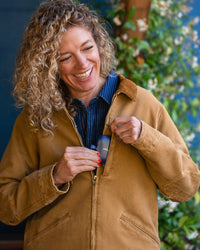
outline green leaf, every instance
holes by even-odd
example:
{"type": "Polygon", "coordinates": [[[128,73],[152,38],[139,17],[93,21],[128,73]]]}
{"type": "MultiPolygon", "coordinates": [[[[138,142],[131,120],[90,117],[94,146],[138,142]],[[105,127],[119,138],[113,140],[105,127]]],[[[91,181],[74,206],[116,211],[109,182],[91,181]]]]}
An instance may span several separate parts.
{"type": "Polygon", "coordinates": [[[138,49],[148,49],[146,50],[150,49],[150,46],[148,42],[144,40],[142,40],[138,42],[137,45],[138,49]]]}
{"type": "Polygon", "coordinates": [[[195,203],[196,205],[200,203],[200,192],[197,192],[194,197],[195,199],[195,203]]]}
{"type": "Polygon", "coordinates": [[[135,13],[135,7],[133,5],[130,11],[129,10],[128,18],[129,20],[132,19],[135,13]]]}
{"type": "Polygon", "coordinates": [[[136,29],[135,25],[132,21],[128,21],[122,26],[127,29],[132,29],[134,31],[136,29]]]}
{"type": "Polygon", "coordinates": [[[184,216],[182,217],[181,217],[178,223],[178,227],[180,228],[181,227],[185,224],[188,219],[188,216],[184,216]]]}

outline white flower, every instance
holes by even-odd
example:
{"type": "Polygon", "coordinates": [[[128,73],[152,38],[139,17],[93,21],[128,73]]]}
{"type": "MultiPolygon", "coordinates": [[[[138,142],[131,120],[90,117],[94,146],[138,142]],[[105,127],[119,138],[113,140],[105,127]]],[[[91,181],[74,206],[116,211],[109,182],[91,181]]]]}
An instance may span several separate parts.
{"type": "Polygon", "coordinates": [[[149,79],[148,82],[148,89],[151,91],[156,89],[157,85],[158,82],[156,78],[154,79],[149,79]]]}
{"type": "Polygon", "coordinates": [[[185,138],[187,142],[192,142],[195,137],[195,135],[196,134],[192,133],[191,134],[186,136],[186,138],[185,138]]]}
{"type": "Polygon", "coordinates": [[[168,55],[172,54],[172,48],[170,47],[168,47],[166,51],[167,56],[168,55]]]}
{"type": "Polygon", "coordinates": [[[182,18],[183,15],[180,11],[178,14],[178,18],[182,18]]]}
{"type": "Polygon", "coordinates": [[[152,85],[153,84],[153,80],[151,79],[149,79],[148,82],[149,85],[152,85]]]}
{"type": "Polygon", "coordinates": [[[174,82],[174,76],[173,75],[169,75],[168,77],[167,75],[167,83],[169,84],[174,82]]]}
{"type": "Polygon", "coordinates": [[[174,69],[173,74],[174,75],[172,76],[177,77],[177,73],[174,69]]]}
{"type": "Polygon", "coordinates": [[[167,13],[168,15],[170,11],[169,8],[170,6],[172,1],[170,0],[166,1],[153,1],[152,4],[152,8],[154,8],[160,11],[160,15],[163,16],[167,16],[167,13]]]}
{"type": "Polygon", "coordinates": [[[198,40],[198,33],[195,29],[192,33],[192,40],[195,42],[199,41],[198,40]]]}
{"type": "Polygon", "coordinates": [[[198,66],[198,58],[195,56],[193,56],[192,59],[192,66],[191,64],[192,68],[194,68],[198,66]]]}
{"type": "Polygon", "coordinates": [[[176,45],[180,45],[183,41],[183,37],[182,36],[180,37],[175,38],[174,42],[176,45]]]}
{"type": "Polygon", "coordinates": [[[174,210],[179,204],[178,202],[169,201],[162,199],[164,198],[158,197],[158,208],[160,209],[166,206],[168,206],[167,209],[169,213],[173,212],[174,210]]]}
{"type": "Polygon", "coordinates": [[[121,41],[121,39],[118,35],[115,39],[116,42],[121,41]]]}
{"type": "Polygon", "coordinates": [[[119,17],[119,15],[115,16],[113,19],[113,23],[114,21],[115,25],[120,26],[122,23],[119,17]]]}
{"type": "Polygon", "coordinates": [[[172,100],[176,99],[175,98],[175,94],[171,94],[173,95],[170,95],[169,99],[172,100]]]}
{"type": "Polygon", "coordinates": [[[121,36],[124,41],[126,41],[128,38],[128,34],[127,33],[123,33],[125,34],[121,34],[123,35],[121,36]]]}
{"type": "Polygon", "coordinates": [[[180,203],[176,202],[169,201],[169,207],[167,209],[169,213],[173,212],[174,210],[179,204],[180,203]]]}
{"type": "Polygon", "coordinates": [[[160,1],[158,4],[161,10],[166,10],[170,7],[171,3],[171,0],[167,0],[169,1],[160,1]]]}
{"type": "Polygon", "coordinates": [[[162,16],[166,16],[167,12],[165,10],[161,10],[160,15],[162,16]]]}
{"type": "Polygon", "coordinates": [[[139,49],[135,49],[132,55],[133,57],[137,57],[139,55],[140,51],[139,49]]]}
{"type": "Polygon", "coordinates": [[[192,21],[193,26],[194,25],[198,25],[200,21],[200,18],[199,17],[195,17],[192,21]]]}
{"type": "Polygon", "coordinates": [[[197,132],[200,132],[200,123],[198,123],[196,128],[197,132]]]}
{"type": "MultiPolygon", "coordinates": [[[[184,249],[189,250],[194,250],[194,246],[190,244],[185,244],[184,249]]],[[[198,250],[200,249],[195,249],[198,250]]]]}
{"type": "Polygon", "coordinates": [[[124,75],[124,69],[118,69],[117,72],[119,74],[124,75]]]}
{"type": "Polygon", "coordinates": [[[187,236],[187,237],[189,240],[197,238],[199,235],[198,231],[197,230],[193,232],[188,235],[187,236]]]}
{"type": "Polygon", "coordinates": [[[182,93],[184,91],[185,87],[185,86],[182,85],[179,89],[179,92],[182,93]]]}
{"type": "Polygon", "coordinates": [[[166,56],[162,58],[161,61],[162,64],[166,64],[169,60],[169,56],[166,56]]]}
{"type": "Polygon", "coordinates": [[[168,201],[167,201],[160,197],[158,197],[158,208],[160,209],[164,207],[168,204],[168,201]]]}
{"type": "Polygon", "coordinates": [[[146,18],[142,18],[144,19],[140,19],[136,20],[138,27],[140,32],[144,32],[147,31],[148,27],[147,21],[146,18]]]}
{"type": "Polygon", "coordinates": [[[182,28],[182,32],[184,36],[188,35],[190,32],[190,28],[187,26],[183,26],[182,28]]]}

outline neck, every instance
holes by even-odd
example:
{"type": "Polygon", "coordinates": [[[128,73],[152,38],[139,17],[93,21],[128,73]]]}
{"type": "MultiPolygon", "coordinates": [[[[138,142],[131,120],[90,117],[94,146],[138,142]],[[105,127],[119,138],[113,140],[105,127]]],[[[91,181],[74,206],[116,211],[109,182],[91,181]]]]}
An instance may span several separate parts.
{"type": "Polygon", "coordinates": [[[106,79],[102,78],[99,81],[99,82],[95,88],[91,90],[85,92],[73,93],[73,91],[71,91],[71,95],[73,98],[80,99],[84,103],[87,108],[88,108],[90,101],[98,95],[102,89],[106,81],[106,79]]]}

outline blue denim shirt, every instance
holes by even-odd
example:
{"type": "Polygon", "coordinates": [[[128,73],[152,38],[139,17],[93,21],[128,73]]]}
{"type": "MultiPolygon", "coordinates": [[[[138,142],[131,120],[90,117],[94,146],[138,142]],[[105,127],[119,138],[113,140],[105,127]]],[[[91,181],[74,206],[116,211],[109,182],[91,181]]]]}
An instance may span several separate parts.
{"type": "Polygon", "coordinates": [[[82,101],[78,99],[73,99],[73,103],[77,108],[77,114],[74,120],[76,124],[78,130],[81,136],[84,146],[90,148],[92,144],[93,145],[97,146],[97,139],[99,135],[102,135],[105,123],[105,118],[111,104],[112,98],[118,87],[119,81],[118,76],[112,71],[99,95],[91,100],[89,104],[88,109],[86,107],[82,101]]]}

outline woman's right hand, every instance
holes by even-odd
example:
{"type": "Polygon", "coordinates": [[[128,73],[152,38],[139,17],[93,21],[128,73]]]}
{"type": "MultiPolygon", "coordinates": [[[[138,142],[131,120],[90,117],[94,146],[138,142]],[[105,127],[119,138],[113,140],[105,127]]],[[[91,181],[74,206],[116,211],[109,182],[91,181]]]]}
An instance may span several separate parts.
{"type": "Polygon", "coordinates": [[[54,185],[59,186],[73,180],[76,175],[82,172],[87,171],[91,171],[93,170],[100,165],[101,160],[100,158],[100,154],[96,151],[83,147],[66,147],[62,157],[55,167],[53,173],[54,185]]]}

